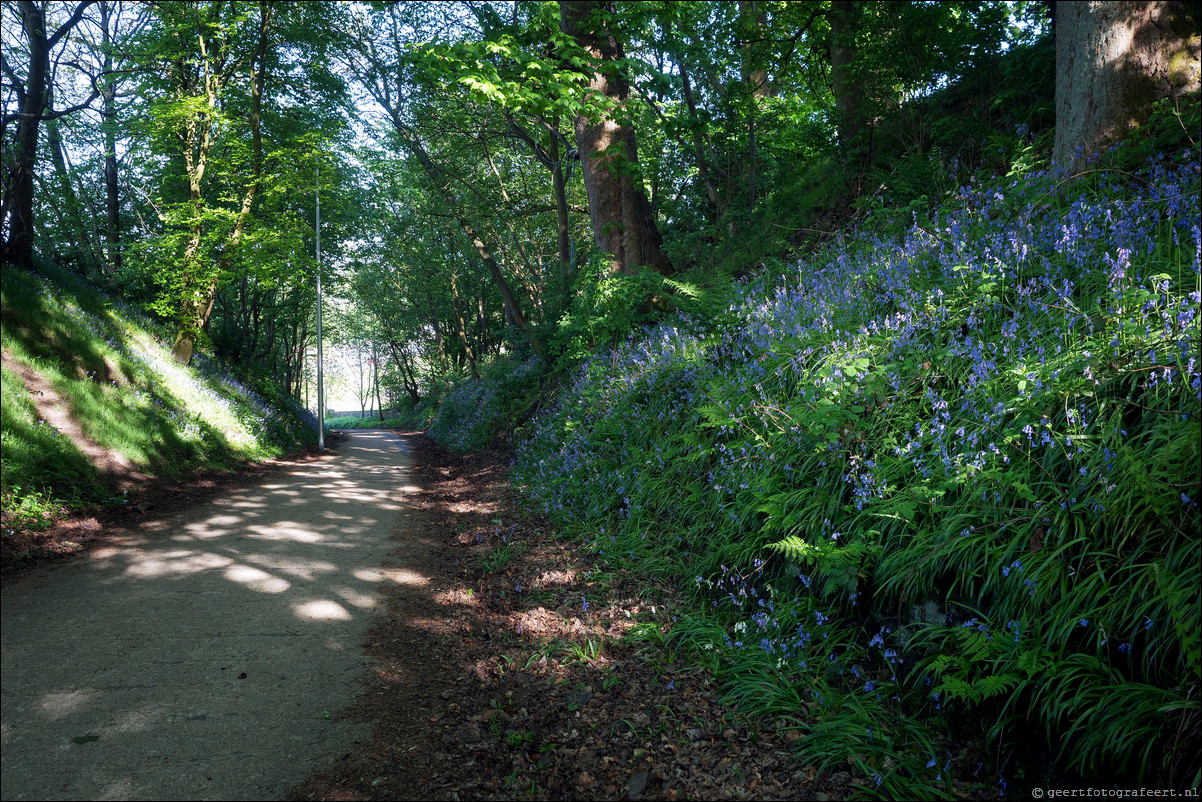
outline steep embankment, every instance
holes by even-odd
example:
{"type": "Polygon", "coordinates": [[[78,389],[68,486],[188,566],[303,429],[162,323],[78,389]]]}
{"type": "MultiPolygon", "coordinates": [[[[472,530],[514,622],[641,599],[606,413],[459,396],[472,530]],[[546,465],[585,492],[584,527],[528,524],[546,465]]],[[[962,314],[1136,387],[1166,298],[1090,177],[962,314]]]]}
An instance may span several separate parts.
{"type": "Polygon", "coordinates": [[[787,274],[745,285],[727,308],[701,319],[675,321],[583,367],[573,387],[539,419],[514,471],[540,506],[616,564],[692,585],[697,604],[673,617],[671,639],[727,679],[728,700],[794,729],[802,761],[828,767],[851,763],[869,791],[898,798],[951,797],[969,785],[995,790],[1046,765],[1139,784],[1185,785],[1198,776],[1200,649],[1199,478],[1202,461],[1202,380],[1199,363],[1199,155],[1193,150],[1131,172],[1099,169],[1075,180],[1045,172],[963,189],[949,205],[893,229],[886,225],[852,231],[787,274]]]}
{"type": "Polygon", "coordinates": [[[41,275],[5,269],[0,286],[0,331],[2,335],[2,408],[0,412],[4,551],[6,559],[22,557],[23,532],[39,529],[72,507],[124,504],[126,489],[152,476],[182,478],[202,468],[227,468],[244,461],[269,457],[298,448],[315,436],[315,420],[288,398],[269,399],[228,374],[221,366],[200,357],[187,369],[172,361],[162,330],[139,312],[99,292],[78,277],[47,266],[41,275]]]}

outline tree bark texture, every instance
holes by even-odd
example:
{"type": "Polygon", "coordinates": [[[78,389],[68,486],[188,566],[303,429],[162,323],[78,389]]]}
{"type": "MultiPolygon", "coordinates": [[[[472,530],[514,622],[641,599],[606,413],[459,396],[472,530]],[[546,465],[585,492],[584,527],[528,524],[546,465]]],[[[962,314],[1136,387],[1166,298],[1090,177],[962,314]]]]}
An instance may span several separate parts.
{"type": "Polygon", "coordinates": [[[767,72],[758,60],[756,43],[764,36],[767,23],[766,12],[762,3],[755,0],[739,0],[739,16],[742,30],[746,40],[742,47],[742,64],[743,78],[749,92],[748,115],[748,162],[746,166],[748,189],[747,210],[753,212],[757,197],[757,145],[756,116],[758,109],[757,102],[768,97],[770,93],[767,72]]]}
{"type": "MultiPolygon", "coordinates": [[[[252,100],[250,123],[252,138],[252,177],[246,189],[232,232],[217,269],[206,278],[198,281],[194,296],[185,300],[182,311],[182,324],[173,349],[173,355],[179,363],[189,364],[199,333],[207,323],[212,310],[220,276],[229,270],[233,256],[240,246],[261,180],[263,153],[261,130],[261,115],[270,27],[273,11],[271,2],[264,0],[259,5],[260,14],[257,46],[250,62],[250,81],[252,100]]],[[[201,120],[196,132],[189,126],[184,157],[189,178],[189,199],[197,209],[196,222],[185,253],[185,265],[194,265],[198,256],[201,234],[201,217],[199,211],[203,204],[201,186],[209,153],[216,136],[217,101],[225,80],[219,63],[210,64],[205,34],[199,33],[200,54],[204,60],[204,91],[206,110],[200,114],[201,120]]]]}
{"type": "Polygon", "coordinates": [[[45,107],[50,48],[46,36],[44,10],[32,2],[27,1],[19,3],[23,28],[29,45],[30,57],[29,71],[24,87],[16,86],[20,113],[11,147],[5,155],[2,205],[0,209],[0,220],[4,233],[1,255],[4,262],[29,267],[32,261],[34,171],[40,122],[45,107]]]}
{"type": "Polygon", "coordinates": [[[75,191],[71,181],[70,171],[62,142],[62,136],[56,119],[48,119],[46,123],[47,142],[59,187],[59,191],[66,205],[68,222],[74,230],[74,236],[76,243],[75,256],[88,274],[97,266],[97,251],[94,246],[88,228],[89,215],[85,214],[83,205],[75,191]]]}
{"type": "Polygon", "coordinates": [[[112,35],[110,29],[113,19],[113,5],[107,0],[100,3],[101,27],[105,80],[102,92],[102,118],[104,122],[104,170],[106,209],[106,260],[108,272],[113,273],[120,271],[122,261],[120,246],[120,207],[116,145],[116,83],[112,73],[112,35]]]}
{"type": "Polygon", "coordinates": [[[1197,18],[1178,0],[1151,2],[1094,1],[1056,3],[1056,128],[1053,162],[1065,168],[1078,169],[1096,154],[1148,119],[1154,101],[1199,91],[1200,40],[1197,18]]]}
{"type": "Polygon", "coordinates": [[[868,159],[863,104],[860,83],[854,74],[856,55],[855,37],[856,31],[856,9],[853,0],[835,0],[831,3],[829,53],[831,68],[831,82],[834,96],[836,123],[840,148],[849,164],[858,172],[865,166],[868,159]]]}
{"type": "Polygon", "coordinates": [[[219,72],[209,58],[207,36],[201,27],[197,37],[202,68],[201,75],[204,104],[185,124],[182,153],[188,184],[188,202],[192,217],[188,238],[181,257],[182,271],[185,277],[185,295],[181,302],[180,313],[181,324],[172,349],[173,358],[180,364],[189,365],[201,332],[212,311],[218,279],[217,274],[200,265],[204,201],[202,190],[209,154],[217,134],[217,102],[221,87],[219,72]]]}
{"type": "Polygon", "coordinates": [[[463,303],[458,290],[457,273],[453,268],[450,274],[452,294],[452,310],[454,319],[464,353],[468,361],[473,379],[480,379],[474,351],[467,335],[467,328],[462,309],[463,303]]]}
{"type": "Polygon", "coordinates": [[[557,226],[557,243],[560,266],[560,275],[565,285],[572,267],[572,260],[567,197],[567,183],[561,156],[558,130],[550,130],[549,135],[549,158],[551,162],[551,171],[556,202],[557,226]]]}
{"type": "Polygon", "coordinates": [[[596,71],[589,77],[587,92],[601,96],[611,105],[611,111],[598,119],[585,115],[577,116],[573,125],[580,155],[595,241],[598,249],[613,256],[615,271],[629,272],[639,265],[649,266],[662,274],[671,274],[672,266],[661,248],[661,238],[639,174],[636,136],[632,126],[620,124],[616,117],[629,99],[629,84],[613,65],[624,56],[622,47],[604,20],[614,12],[614,3],[594,0],[560,2],[562,32],[571,36],[597,61],[596,71]]]}

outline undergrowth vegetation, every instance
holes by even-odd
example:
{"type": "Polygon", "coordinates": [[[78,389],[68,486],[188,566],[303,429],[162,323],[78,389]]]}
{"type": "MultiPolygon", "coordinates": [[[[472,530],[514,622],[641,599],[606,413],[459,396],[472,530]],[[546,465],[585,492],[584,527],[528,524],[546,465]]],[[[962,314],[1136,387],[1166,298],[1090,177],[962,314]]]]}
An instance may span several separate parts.
{"type": "Polygon", "coordinates": [[[478,380],[465,380],[452,387],[441,401],[429,429],[430,436],[447,447],[460,452],[483,449],[496,438],[498,432],[511,431],[526,418],[537,401],[543,375],[543,362],[536,357],[523,362],[498,361],[489,365],[478,380]]]}
{"type": "Polygon", "coordinates": [[[40,275],[6,268],[2,278],[2,342],[4,355],[2,419],[2,489],[6,526],[41,526],[61,508],[105,502],[119,503],[111,476],[104,475],[80,448],[81,438],[113,457],[115,464],[162,477],[182,476],[201,467],[226,468],[248,459],[259,459],[284,453],[317,439],[314,416],[272,388],[249,386],[201,355],[188,367],[179,366],[171,357],[168,334],[134,309],[95,290],[81,278],[44,263],[40,275]],[[42,415],[57,406],[79,428],[74,438],[64,433],[42,415]],[[9,365],[50,389],[31,388],[9,365]]]}
{"type": "Polygon", "coordinates": [[[539,506],[614,562],[691,587],[698,603],[676,613],[669,640],[726,678],[727,696],[748,714],[770,716],[799,732],[795,745],[805,760],[829,767],[849,761],[862,774],[864,793],[899,798],[952,797],[970,787],[999,791],[1033,770],[1185,787],[1199,784],[1199,682],[1202,676],[1199,478],[1202,473],[1202,377],[1199,362],[1200,253],[1198,153],[1193,147],[1182,156],[1154,158],[1136,172],[1099,166],[1084,178],[1037,171],[962,187],[944,207],[914,209],[904,227],[892,213],[844,234],[782,275],[765,275],[737,287],[731,304],[708,315],[681,316],[584,363],[556,404],[539,415],[515,465],[515,478],[539,506]]]}
{"type": "Polygon", "coordinates": [[[362,417],[351,415],[341,415],[343,416],[327,417],[324,422],[329,429],[360,429],[383,428],[403,428],[406,420],[402,417],[389,415],[383,418],[372,415],[362,417]]]}

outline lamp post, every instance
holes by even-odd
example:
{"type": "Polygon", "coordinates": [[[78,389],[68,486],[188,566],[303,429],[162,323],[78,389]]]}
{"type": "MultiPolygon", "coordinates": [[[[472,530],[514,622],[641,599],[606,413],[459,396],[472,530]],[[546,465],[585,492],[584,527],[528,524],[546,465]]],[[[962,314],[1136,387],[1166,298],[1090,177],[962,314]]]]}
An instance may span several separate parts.
{"type": "Polygon", "coordinates": [[[320,208],[320,169],[318,164],[316,170],[316,255],[317,268],[316,273],[317,307],[317,386],[318,408],[318,444],[319,450],[324,450],[324,410],[322,328],[322,300],[321,265],[320,208]]]}

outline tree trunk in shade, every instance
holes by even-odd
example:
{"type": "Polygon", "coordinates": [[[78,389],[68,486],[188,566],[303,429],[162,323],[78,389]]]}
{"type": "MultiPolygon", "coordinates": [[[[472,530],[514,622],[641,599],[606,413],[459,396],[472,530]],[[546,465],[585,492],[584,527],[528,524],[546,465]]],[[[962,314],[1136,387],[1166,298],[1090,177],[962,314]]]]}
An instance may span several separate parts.
{"type": "Polygon", "coordinates": [[[50,47],[46,37],[44,9],[33,2],[21,2],[20,12],[30,51],[28,76],[23,87],[16,86],[20,113],[12,142],[5,142],[3,182],[3,196],[0,200],[0,222],[6,229],[0,254],[5,262],[28,268],[32,262],[34,173],[39,128],[45,109],[50,47]]]}
{"type": "Polygon", "coordinates": [[[836,124],[840,148],[849,165],[856,175],[868,164],[869,155],[860,82],[854,72],[856,56],[856,8],[852,0],[834,0],[831,5],[830,16],[830,35],[828,46],[831,68],[831,83],[834,96],[836,124]]]}
{"type": "Polygon", "coordinates": [[[613,2],[587,0],[582,2],[560,2],[561,29],[576,40],[599,64],[589,79],[586,92],[604,96],[611,104],[611,111],[597,120],[584,113],[574,120],[574,129],[581,162],[595,241],[599,250],[612,255],[614,272],[630,272],[638,265],[648,266],[665,275],[672,273],[672,265],[661,249],[661,240],[652,209],[642,185],[634,127],[620,123],[615,116],[629,99],[629,86],[618,70],[602,67],[624,58],[622,44],[615,38],[606,21],[615,8],[613,2]]]}
{"type": "Polygon", "coordinates": [[[1176,0],[1153,2],[1056,2],[1056,128],[1053,162],[1073,170],[1147,120],[1155,101],[1199,91],[1200,43],[1198,21],[1184,3],[1176,0]]]}
{"type": "Polygon", "coordinates": [[[103,56],[104,81],[102,93],[103,105],[101,113],[104,124],[104,170],[106,221],[105,230],[107,271],[111,273],[119,272],[122,264],[122,256],[120,248],[120,205],[116,148],[116,88],[115,79],[111,73],[113,64],[110,26],[113,18],[113,6],[108,2],[101,2],[100,7],[103,56]]]}

